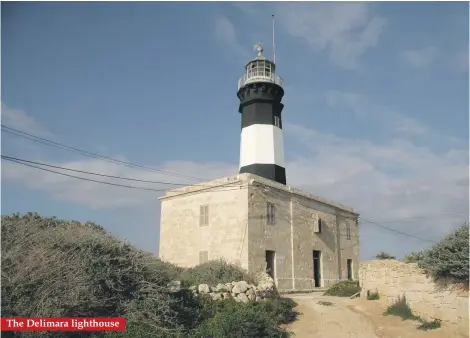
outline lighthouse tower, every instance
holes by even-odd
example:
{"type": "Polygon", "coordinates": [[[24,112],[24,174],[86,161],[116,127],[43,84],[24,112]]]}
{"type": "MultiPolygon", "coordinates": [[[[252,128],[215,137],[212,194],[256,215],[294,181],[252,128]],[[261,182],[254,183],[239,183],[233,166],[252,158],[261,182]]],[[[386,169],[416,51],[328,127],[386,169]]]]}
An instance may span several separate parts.
{"type": "Polygon", "coordinates": [[[258,53],[255,59],[248,62],[245,67],[245,74],[239,79],[237,95],[240,101],[239,110],[242,116],[241,128],[240,161],[240,168],[239,173],[251,173],[277,182],[286,185],[286,177],[284,158],[283,139],[281,114],[283,107],[282,100],[284,93],[281,78],[275,74],[275,63],[267,59],[263,54],[263,49],[260,43],[254,45],[258,53]]]}

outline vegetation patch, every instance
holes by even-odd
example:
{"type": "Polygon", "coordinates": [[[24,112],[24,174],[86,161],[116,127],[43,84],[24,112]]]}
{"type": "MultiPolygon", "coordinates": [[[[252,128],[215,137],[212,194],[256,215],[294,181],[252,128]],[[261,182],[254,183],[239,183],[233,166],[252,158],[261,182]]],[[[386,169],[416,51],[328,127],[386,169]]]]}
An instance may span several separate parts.
{"type": "Polygon", "coordinates": [[[392,255],[385,252],[381,252],[375,256],[375,259],[380,260],[396,260],[396,257],[392,255]]]}
{"type": "MultiPolygon", "coordinates": [[[[237,303],[234,299],[214,301],[207,295],[194,297],[191,291],[184,288],[175,292],[169,292],[168,285],[171,281],[181,280],[190,285],[201,283],[215,284],[242,280],[254,282],[242,268],[223,261],[211,261],[190,269],[184,269],[156,258],[151,254],[143,251],[108,234],[102,227],[91,222],[83,223],[42,217],[34,213],[23,215],[1,216],[1,267],[2,271],[1,296],[1,316],[54,317],[112,317],[125,316],[127,321],[127,332],[97,332],[76,334],[69,332],[41,332],[40,337],[66,338],[71,337],[93,337],[134,338],[147,337],[174,338],[289,337],[287,333],[279,327],[296,319],[298,313],[293,309],[297,304],[290,299],[280,298],[270,299],[259,302],[237,303]]],[[[15,332],[15,337],[30,337],[29,333],[15,332]]]]}
{"type": "Polygon", "coordinates": [[[421,319],[413,314],[411,309],[406,301],[406,297],[404,296],[400,296],[394,303],[390,305],[384,313],[384,315],[392,315],[400,317],[404,320],[418,320],[421,319]]]}
{"type": "Polygon", "coordinates": [[[223,284],[236,281],[245,281],[251,284],[255,282],[254,277],[239,266],[229,263],[221,258],[217,260],[209,261],[191,268],[184,269],[183,268],[179,278],[182,282],[183,286],[197,285],[200,284],[216,285],[220,283],[223,284]]]}
{"type": "Polygon", "coordinates": [[[404,262],[407,263],[417,263],[423,259],[423,252],[421,251],[417,252],[412,252],[404,257],[404,262]]]}
{"type": "Polygon", "coordinates": [[[420,320],[421,324],[417,329],[425,331],[441,328],[441,321],[437,319],[431,320],[433,321],[427,321],[422,319],[420,320]]]}
{"type": "Polygon", "coordinates": [[[288,337],[291,335],[280,328],[280,324],[286,324],[290,323],[296,319],[297,314],[293,309],[297,304],[290,299],[281,298],[277,299],[267,300],[257,303],[238,303],[231,299],[213,302],[209,311],[210,317],[205,321],[188,336],[194,338],[228,338],[251,337],[266,337],[281,338],[288,337]]]}
{"type": "Polygon", "coordinates": [[[331,296],[346,297],[350,297],[357,293],[361,291],[361,289],[358,281],[351,281],[347,280],[349,281],[343,281],[333,285],[324,293],[324,295],[331,296]]]}
{"type": "Polygon", "coordinates": [[[378,292],[376,291],[370,292],[372,291],[368,291],[367,294],[367,300],[379,300],[380,298],[380,296],[378,292]]]}
{"type": "Polygon", "coordinates": [[[418,262],[418,266],[422,268],[432,276],[437,279],[442,278],[452,278],[455,280],[468,284],[469,280],[469,224],[468,222],[446,236],[438,243],[428,250],[424,251],[422,257],[418,262]]]}
{"type": "Polygon", "coordinates": [[[319,301],[318,303],[319,305],[328,306],[332,306],[333,304],[332,302],[326,301],[319,301]]]}

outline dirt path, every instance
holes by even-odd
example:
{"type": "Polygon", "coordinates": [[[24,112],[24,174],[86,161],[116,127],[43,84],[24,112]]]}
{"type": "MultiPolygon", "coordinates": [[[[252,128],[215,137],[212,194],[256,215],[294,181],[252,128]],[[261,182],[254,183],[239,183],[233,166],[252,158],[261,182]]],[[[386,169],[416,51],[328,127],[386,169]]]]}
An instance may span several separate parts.
{"type": "Polygon", "coordinates": [[[418,322],[414,321],[404,321],[400,318],[392,316],[382,316],[386,306],[382,301],[369,301],[357,298],[353,299],[337,297],[324,296],[319,293],[304,295],[290,295],[298,304],[297,310],[301,313],[296,321],[289,326],[289,331],[294,332],[296,338],[403,338],[412,338],[468,337],[468,330],[460,331],[455,327],[449,327],[444,325],[439,329],[425,332],[417,330],[418,322]],[[331,306],[326,304],[320,302],[330,302],[331,306]]]}
{"type": "Polygon", "coordinates": [[[297,311],[301,313],[297,321],[290,325],[289,331],[294,332],[296,338],[341,338],[349,337],[353,338],[379,338],[375,333],[375,329],[371,322],[365,317],[347,308],[345,299],[335,297],[323,296],[317,293],[306,295],[295,295],[289,296],[298,303],[297,311]],[[321,305],[317,302],[332,302],[331,306],[321,305]]]}

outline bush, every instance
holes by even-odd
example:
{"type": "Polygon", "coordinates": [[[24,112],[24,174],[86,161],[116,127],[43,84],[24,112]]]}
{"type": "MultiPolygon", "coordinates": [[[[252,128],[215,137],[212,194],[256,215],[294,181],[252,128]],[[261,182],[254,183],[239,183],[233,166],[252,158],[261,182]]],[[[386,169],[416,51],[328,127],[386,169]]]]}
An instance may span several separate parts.
{"type": "Polygon", "coordinates": [[[431,249],[424,251],[423,257],[418,263],[418,265],[429,273],[435,278],[442,278],[450,277],[462,282],[469,283],[469,224],[465,222],[459,229],[455,230],[443,238],[438,244],[434,245],[431,249]]]}
{"type": "Polygon", "coordinates": [[[361,291],[361,289],[358,282],[357,281],[353,281],[347,280],[349,281],[343,281],[333,285],[324,293],[324,295],[333,296],[346,297],[350,297],[357,293],[361,291]]]}
{"type": "Polygon", "coordinates": [[[298,313],[293,309],[297,306],[296,302],[289,298],[275,298],[273,299],[267,299],[261,302],[254,303],[254,305],[260,312],[264,312],[268,313],[271,317],[275,319],[278,324],[287,324],[292,322],[296,320],[298,313]]]}
{"type": "Polygon", "coordinates": [[[241,281],[243,280],[249,283],[255,283],[254,278],[243,269],[237,265],[228,263],[224,260],[220,259],[207,262],[194,267],[186,269],[181,272],[180,278],[184,286],[190,285],[205,284],[214,285],[228,283],[234,281],[241,281]]]}
{"type": "Polygon", "coordinates": [[[378,292],[377,291],[373,292],[368,291],[367,294],[367,300],[379,300],[380,298],[380,296],[378,292]]]}
{"type": "Polygon", "coordinates": [[[374,257],[378,260],[395,260],[396,258],[396,257],[387,253],[383,252],[382,252],[378,254],[374,257]]]}
{"type": "Polygon", "coordinates": [[[406,301],[406,297],[402,296],[398,298],[396,302],[390,305],[384,313],[384,315],[392,315],[401,317],[404,320],[416,320],[421,319],[413,314],[411,309],[406,301]]]}
{"type": "Polygon", "coordinates": [[[224,300],[222,301],[217,301],[217,307],[215,315],[206,321],[194,331],[190,337],[195,338],[256,338],[260,337],[279,338],[289,337],[288,333],[280,329],[278,321],[272,317],[270,312],[264,311],[260,311],[260,307],[253,303],[249,303],[245,304],[236,302],[231,300],[224,300]]]}
{"type": "Polygon", "coordinates": [[[404,262],[407,263],[416,263],[422,260],[423,256],[423,252],[419,251],[420,252],[412,252],[404,257],[404,262]]]}
{"type": "MultiPolygon", "coordinates": [[[[166,284],[180,272],[174,265],[163,262],[149,254],[121,241],[106,233],[103,228],[92,223],[84,223],[58,220],[54,218],[43,218],[33,212],[25,215],[2,216],[1,236],[2,290],[1,299],[2,305],[1,316],[62,316],[66,317],[81,316],[126,316],[129,327],[137,327],[154,336],[165,337],[173,336],[184,331],[187,320],[186,315],[190,312],[181,297],[167,293],[166,284]]],[[[57,333],[56,337],[74,335],[57,333]]],[[[48,332],[42,332],[41,336],[49,336],[48,332]]],[[[93,336],[105,335],[94,333],[93,336]]]]}

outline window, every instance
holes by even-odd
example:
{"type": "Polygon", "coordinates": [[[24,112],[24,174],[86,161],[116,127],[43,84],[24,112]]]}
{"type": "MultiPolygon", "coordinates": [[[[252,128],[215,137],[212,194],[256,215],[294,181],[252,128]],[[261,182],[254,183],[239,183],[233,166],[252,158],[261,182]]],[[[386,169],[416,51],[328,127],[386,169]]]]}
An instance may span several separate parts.
{"type": "Polygon", "coordinates": [[[209,225],[209,205],[204,205],[200,206],[200,226],[205,226],[209,225]]]}
{"type": "Polygon", "coordinates": [[[266,220],[268,225],[274,225],[275,223],[275,208],[273,203],[269,203],[268,201],[267,205],[266,216],[266,220]]]}
{"type": "Polygon", "coordinates": [[[319,217],[318,214],[314,214],[313,216],[314,220],[314,224],[313,229],[314,227],[314,233],[321,233],[322,231],[322,221],[319,217]]]}
{"type": "Polygon", "coordinates": [[[274,116],[274,123],[276,127],[280,127],[280,118],[278,116],[274,116]]]}
{"type": "Polygon", "coordinates": [[[199,264],[201,264],[207,262],[209,260],[208,257],[208,251],[199,251],[199,264]]]}
{"type": "Polygon", "coordinates": [[[350,225],[348,222],[346,225],[346,236],[347,240],[351,240],[351,232],[350,225]]]}

